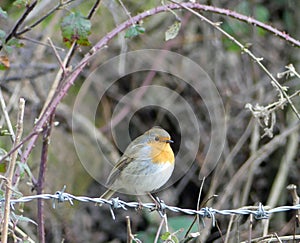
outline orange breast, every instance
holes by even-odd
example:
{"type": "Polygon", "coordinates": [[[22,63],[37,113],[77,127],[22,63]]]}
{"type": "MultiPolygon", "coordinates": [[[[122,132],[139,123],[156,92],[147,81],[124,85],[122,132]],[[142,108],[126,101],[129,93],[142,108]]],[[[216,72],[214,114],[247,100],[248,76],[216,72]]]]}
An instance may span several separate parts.
{"type": "Polygon", "coordinates": [[[164,163],[168,163],[166,162],[173,164],[175,160],[173,151],[172,150],[169,143],[153,143],[151,144],[152,150],[151,155],[153,163],[159,163],[157,164],[164,163]]]}

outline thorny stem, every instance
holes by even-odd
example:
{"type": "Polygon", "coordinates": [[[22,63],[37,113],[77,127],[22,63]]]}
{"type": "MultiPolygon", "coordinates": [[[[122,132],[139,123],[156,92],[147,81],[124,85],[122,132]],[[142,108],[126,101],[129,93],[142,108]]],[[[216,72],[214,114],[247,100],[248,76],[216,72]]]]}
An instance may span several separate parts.
{"type": "MultiPolygon", "coordinates": [[[[293,205],[298,205],[300,203],[300,199],[297,193],[297,186],[293,184],[291,184],[287,186],[287,189],[290,193],[292,197],[293,201],[293,205]]],[[[297,210],[296,217],[296,223],[298,226],[299,228],[300,222],[300,210],[297,210]]]]}
{"type": "MultiPolygon", "coordinates": [[[[300,42],[286,34],[272,27],[254,19],[250,17],[245,16],[232,11],[196,3],[187,2],[179,5],[177,3],[160,6],[153,8],[142,13],[137,15],[130,20],[128,20],[118,26],[113,30],[96,43],[69,75],[70,76],[65,77],[65,82],[47,107],[44,113],[35,126],[30,136],[32,137],[23,154],[20,162],[25,163],[30,153],[33,148],[37,138],[37,134],[42,128],[45,123],[61,101],[75,81],[75,80],[80,73],[94,55],[105,47],[111,39],[115,37],[119,33],[132,25],[132,21],[136,22],[140,21],[145,18],[159,13],[167,11],[170,9],[192,8],[221,14],[241,20],[253,25],[260,27],[267,30],[291,43],[296,46],[300,47],[300,42]]],[[[0,162],[1,163],[4,158],[2,158],[0,162]]],[[[20,143],[24,143],[23,141],[20,143]]]]}
{"type": "Polygon", "coordinates": [[[177,2],[173,0],[169,0],[174,3],[175,3],[194,14],[202,20],[203,20],[215,28],[223,34],[241,48],[241,50],[249,55],[254,61],[258,63],[258,64],[268,76],[269,76],[273,83],[280,92],[288,102],[299,120],[300,120],[300,115],[296,108],[295,107],[287,93],[286,93],[284,89],[280,84],[269,71],[261,62],[262,58],[258,58],[247,48],[241,43],[237,40],[231,35],[229,34],[221,28],[218,26],[220,25],[213,22],[189,7],[177,2]]]}
{"type": "MultiPolygon", "coordinates": [[[[76,48],[76,42],[75,44],[74,42],[65,58],[64,62],[62,64],[61,68],[58,73],[56,77],[56,82],[51,89],[53,93],[49,96],[48,96],[39,118],[46,114],[50,114],[54,113],[55,110],[57,105],[67,92],[67,89],[65,92],[61,92],[61,97],[58,102],[49,113],[46,113],[46,109],[50,107],[51,107],[51,101],[53,101],[53,98],[59,84],[63,79],[65,77],[66,73],[64,72],[69,63],[76,48]]],[[[29,155],[30,154],[33,147],[38,136],[37,135],[33,135],[33,137],[21,158],[21,162],[24,163],[26,162],[29,155]]],[[[97,0],[93,6],[89,14],[88,13],[88,18],[91,19],[96,11],[96,10],[101,2],[101,0],[97,0]]],[[[14,177],[13,181],[16,183],[18,181],[19,175],[19,170],[17,170],[14,177]]],[[[36,126],[34,130],[37,129],[41,132],[44,122],[39,125],[41,126],[36,126]]],[[[69,3],[74,0],[70,0],[70,1],[64,3],[64,5],[69,3]]],[[[33,180],[33,184],[37,184],[35,180],[33,180]]],[[[80,72],[73,78],[75,79],[80,72]]],[[[48,115],[45,120],[45,123],[47,120],[48,115]]],[[[73,85],[73,82],[69,83],[73,85]]],[[[37,121],[39,122],[41,120],[40,119],[37,121]]],[[[70,87],[69,85],[68,90],[70,87]]]]}
{"type": "MultiPolygon", "coordinates": [[[[43,193],[45,177],[47,160],[48,160],[48,151],[50,140],[50,136],[53,122],[54,118],[54,113],[50,118],[48,125],[47,123],[43,132],[43,142],[42,146],[41,159],[39,173],[37,184],[35,185],[37,190],[37,194],[41,194],[43,193]]],[[[38,229],[39,241],[40,243],[44,243],[45,241],[45,235],[44,214],[44,202],[42,199],[38,199],[38,229]]]]}

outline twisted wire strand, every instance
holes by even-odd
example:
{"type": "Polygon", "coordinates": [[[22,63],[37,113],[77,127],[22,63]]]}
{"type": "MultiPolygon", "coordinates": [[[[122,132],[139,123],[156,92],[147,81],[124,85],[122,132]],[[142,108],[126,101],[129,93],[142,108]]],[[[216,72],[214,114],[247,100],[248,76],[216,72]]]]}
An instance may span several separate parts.
{"type": "MultiPolygon", "coordinates": [[[[15,199],[11,199],[11,206],[14,210],[14,204],[19,203],[26,203],[35,200],[39,199],[46,200],[53,200],[53,208],[55,208],[57,203],[69,202],[73,206],[73,201],[77,201],[87,203],[95,203],[100,205],[104,204],[109,205],[113,220],[115,217],[113,210],[116,209],[121,209],[126,210],[129,208],[135,208],[133,209],[141,208],[148,209],[152,211],[156,210],[163,214],[168,210],[174,212],[181,213],[189,215],[198,215],[204,218],[211,218],[214,226],[215,222],[215,214],[224,215],[248,215],[252,214],[257,220],[270,218],[268,217],[274,213],[284,212],[292,210],[300,210],[300,204],[292,206],[280,206],[275,208],[267,209],[259,202],[259,206],[254,209],[240,208],[238,209],[220,210],[209,207],[204,207],[199,210],[191,209],[186,209],[168,205],[163,202],[162,200],[158,199],[158,204],[152,203],[126,202],[117,198],[113,198],[109,200],[98,198],[94,198],[83,196],[76,196],[65,192],[65,187],[60,191],[58,191],[54,194],[41,194],[37,195],[25,196],[15,199]]],[[[0,208],[4,206],[5,200],[4,198],[0,200],[0,208]]]]}

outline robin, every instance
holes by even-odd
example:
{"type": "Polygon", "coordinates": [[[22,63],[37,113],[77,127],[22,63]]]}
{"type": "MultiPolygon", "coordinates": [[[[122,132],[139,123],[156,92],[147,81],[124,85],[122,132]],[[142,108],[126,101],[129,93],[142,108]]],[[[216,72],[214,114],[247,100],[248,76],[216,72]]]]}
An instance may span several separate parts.
{"type": "Polygon", "coordinates": [[[159,127],[155,126],[131,142],[126,149],[124,153],[112,170],[107,180],[106,185],[109,189],[100,197],[107,200],[118,190],[122,189],[129,194],[140,195],[146,194],[156,190],[163,186],[168,180],[171,177],[174,167],[175,158],[170,143],[173,143],[170,136],[167,131],[159,127]]]}

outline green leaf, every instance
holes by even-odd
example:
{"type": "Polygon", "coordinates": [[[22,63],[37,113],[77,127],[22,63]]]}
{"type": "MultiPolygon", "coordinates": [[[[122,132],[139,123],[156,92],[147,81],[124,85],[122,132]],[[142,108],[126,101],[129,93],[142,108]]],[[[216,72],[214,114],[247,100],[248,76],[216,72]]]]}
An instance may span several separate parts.
{"type": "Polygon", "coordinates": [[[165,241],[168,240],[168,239],[171,234],[170,232],[166,232],[162,235],[161,236],[160,238],[165,241]]]}
{"type": "Polygon", "coordinates": [[[179,243],[179,239],[174,235],[172,235],[171,238],[174,243],[179,243]]]}
{"type": "Polygon", "coordinates": [[[61,29],[63,37],[63,42],[65,43],[67,47],[70,47],[75,40],[78,45],[86,46],[90,46],[90,43],[88,39],[88,35],[90,35],[91,31],[91,22],[83,16],[78,12],[74,12],[76,13],[72,13],[64,18],[61,24],[61,29]]]}
{"type": "Polygon", "coordinates": [[[177,21],[175,21],[171,26],[170,25],[168,29],[165,33],[165,41],[167,41],[175,38],[178,34],[181,26],[181,22],[177,21]]]}
{"type": "MultiPolygon", "coordinates": [[[[7,129],[0,129],[0,136],[11,136],[11,135],[7,129]]],[[[6,65],[2,63],[2,58],[0,55],[0,63],[4,65],[6,65]]],[[[1,147],[0,149],[0,159],[1,157],[1,147]]]]}
{"type": "Polygon", "coordinates": [[[0,162],[0,173],[5,173],[7,170],[7,166],[6,162],[2,162],[1,164],[0,162]]]}
{"type": "Polygon", "coordinates": [[[138,25],[134,25],[132,26],[126,31],[125,38],[131,38],[139,35],[145,33],[145,28],[141,27],[143,26],[138,25]]]}
{"type": "Polygon", "coordinates": [[[0,69],[1,71],[9,69],[5,66],[5,65],[0,63],[0,69]]]}
{"type": "Polygon", "coordinates": [[[6,19],[8,16],[6,11],[4,11],[0,6],[0,17],[6,19]]]}
{"type": "Polygon", "coordinates": [[[161,239],[161,240],[169,242],[170,240],[170,236],[172,241],[172,242],[177,243],[179,242],[178,238],[174,235],[170,235],[172,234],[170,232],[166,232],[160,237],[161,239]]]}
{"type": "Polygon", "coordinates": [[[7,45],[12,46],[19,47],[17,48],[22,47],[23,47],[24,44],[17,39],[15,38],[10,39],[7,43],[7,45]]]}

